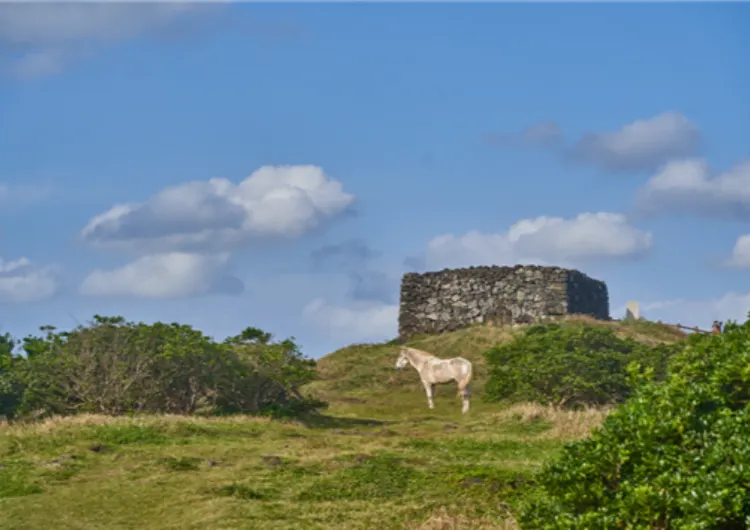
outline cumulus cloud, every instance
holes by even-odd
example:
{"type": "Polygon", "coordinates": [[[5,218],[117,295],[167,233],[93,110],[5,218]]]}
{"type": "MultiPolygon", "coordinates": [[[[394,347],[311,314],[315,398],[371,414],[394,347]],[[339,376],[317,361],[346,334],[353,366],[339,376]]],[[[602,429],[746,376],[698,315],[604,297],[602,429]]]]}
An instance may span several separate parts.
{"type": "Polygon", "coordinates": [[[605,131],[594,131],[583,134],[573,145],[563,147],[564,139],[560,126],[555,121],[545,121],[534,124],[519,133],[490,133],[483,135],[483,140],[489,145],[497,147],[536,147],[553,150],[563,159],[595,166],[610,172],[651,170],[673,158],[693,155],[700,148],[701,135],[697,126],[682,114],[672,111],[668,111],[649,118],[636,120],[615,130],[605,131]]]}
{"type": "Polygon", "coordinates": [[[672,212],[702,215],[720,218],[750,219],[750,160],[745,160],[723,173],[712,177],[709,165],[704,159],[689,158],[668,162],[636,193],[636,206],[639,210],[649,213],[659,213],[672,212]]]}
{"type": "Polygon", "coordinates": [[[500,147],[539,147],[546,148],[556,146],[562,139],[562,131],[557,123],[553,121],[545,121],[531,125],[519,133],[488,133],[483,136],[484,141],[491,146],[500,147]]]}
{"type": "Polygon", "coordinates": [[[734,246],[731,257],[727,260],[726,265],[733,268],[750,268],[750,234],[746,234],[738,237],[734,246]]]}
{"type": "Polygon", "coordinates": [[[613,213],[600,212],[596,213],[583,213],[572,219],[545,216],[521,220],[502,233],[485,233],[474,231],[458,236],[451,234],[442,235],[432,239],[420,261],[425,267],[434,268],[491,265],[511,265],[519,263],[529,263],[553,265],[570,265],[585,261],[609,259],[632,259],[641,256],[652,248],[652,234],[638,229],[628,223],[624,215],[613,213]]]}
{"type": "Polygon", "coordinates": [[[253,239],[295,238],[318,227],[325,221],[345,212],[354,201],[354,197],[344,191],[341,183],[327,176],[319,166],[264,166],[236,185],[224,178],[190,182],[164,189],[144,202],[117,205],[90,220],[80,234],[84,241],[100,247],[142,251],[216,249],[228,249],[253,239]]]}
{"type": "Polygon", "coordinates": [[[572,148],[569,153],[572,158],[580,162],[594,165],[608,171],[632,171],[653,169],[671,158],[688,156],[694,153],[699,146],[701,136],[697,126],[680,113],[669,111],[647,119],[641,119],[625,125],[615,131],[591,132],[583,135],[572,148]]]}
{"type": "Polygon", "coordinates": [[[224,268],[229,258],[228,254],[209,256],[199,254],[179,252],[171,252],[144,256],[121,267],[111,270],[94,270],[85,278],[80,287],[81,294],[89,296],[122,296],[165,299],[176,298],[213,293],[238,294],[245,288],[240,279],[224,274],[224,268]]]}
{"type": "Polygon", "coordinates": [[[334,305],[322,298],[317,298],[308,304],[303,311],[303,316],[308,324],[329,335],[334,340],[351,343],[390,340],[397,335],[399,305],[373,302],[359,302],[348,306],[334,305]]]}
{"type": "Polygon", "coordinates": [[[0,258],[0,303],[30,302],[49,298],[56,294],[61,284],[59,275],[55,267],[35,267],[28,258],[23,257],[15,260],[5,261],[0,258]]]}

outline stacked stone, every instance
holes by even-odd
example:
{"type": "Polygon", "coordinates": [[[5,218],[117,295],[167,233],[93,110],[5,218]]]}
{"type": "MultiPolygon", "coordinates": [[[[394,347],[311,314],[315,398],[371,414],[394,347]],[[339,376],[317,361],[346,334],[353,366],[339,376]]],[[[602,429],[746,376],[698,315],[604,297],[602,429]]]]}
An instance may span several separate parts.
{"type": "Polygon", "coordinates": [[[610,318],[606,285],[579,272],[555,267],[529,266],[518,265],[513,267],[483,266],[423,273],[408,273],[402,278],[399,323],[399,334],[403,339],[419,334],[432,334],[456,330],[476,323],[491,322],[503,325],[549,320],[571,313],[584,313],[599,318],[610,318]]]}
{"type": "Polygon", "coordinates": [[[594,279],[576,270],[570,270],[569,272],[567,289],[568,293],[568,314],[582,314],[589,315],[600,320],[610,320],[608,290],[605,282],[594,279]]]}

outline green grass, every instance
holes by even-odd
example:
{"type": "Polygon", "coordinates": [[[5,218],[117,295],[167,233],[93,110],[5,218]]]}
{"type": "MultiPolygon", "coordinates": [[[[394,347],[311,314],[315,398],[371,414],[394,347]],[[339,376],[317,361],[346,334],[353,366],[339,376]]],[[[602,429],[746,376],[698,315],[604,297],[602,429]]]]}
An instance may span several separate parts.
{"type": "MultiPolygon", "coordinates": [[[[24,425],[0,425],[0,528],[33,529],[48,527],[58,529],[317,529],[456,529],[515,528],[512,513],[535,471],[567,441],[582,437],[603,420],[606,410],[558,411],[534,405],[521,405],[510,408],[482,403],[482,351],[511,335],[505,329],[481,327],[415,341],[411,344],[443,356],[463,355],[477,364],[477,378],[471,412],[462,417],[454,386],[439,389],[434,410],[427,409],[424,395],[415,372],[392,370],[397,347],[389,344],[351,346],[320,360],[321,379],[309,388],[332,403],[325,415],[285,421],[246,417],[204,419],[170,416],[115,418],[85,415],[24,425]]],[[[663,327],[606,323],[642,340],[675,339],[663,327]]]]}
{"type": "Polygon", "coordinates": [[[440,413],[410,421],[381,419],[379,424],[347,423],[340,419],[335,428],[242,417],[219,419],[193,419],[176,417],[114,418],[91,416],[52,420],[39,424],[3,427],[0,448],[0,527],[5,528],[196,528],[258,528],[265,524],[278,528],[402,528],[420,524],[442,508],[479,520],[505,519],[508,515],[498,508],[498,500],[512,501],[533,470],[561,444],[544,434],[554,427],[551,421],[544,430],[534,421],[525,422],[507,411],[461,420],[440,413]]]}
{"type": "MultiPolygon", "coordinates": [[[[310,384],[307,390],[332,403],[332,410],[342,414],[358,414],[361,409],[389,415],[401,413],[399,417],[407,417],[424,412],[424,398],[416,371],[409,368],[402,371],[393,370],[399,346],[393,343],[380,343],[348,346],[322,358],[318,365],[320,380],[310,384]]],[[[514,335],[523,331],[523,327],[512,329],[480,325],[454,332],[417,338],[407,345],[428,351],[442,358],[461,356],[471,361],[474,366],[473,393],[480,397],[486,378],[484,352],[495,345],[512,339],[514,335]]],[[[593,325],[613,328],[618,336],[631,338],[650,345],[675,342],[686,335],[673,327],[644,320],[602,322],[583,316],[574,316],[562,320],[563,325],[570,326],[593,325]]],[[[438,392],[445,394],[455,393],[455,385],[448,388],[439,388],[438,392]]],[[[476,398],[471,407],[482,406],[476,398]]]]}

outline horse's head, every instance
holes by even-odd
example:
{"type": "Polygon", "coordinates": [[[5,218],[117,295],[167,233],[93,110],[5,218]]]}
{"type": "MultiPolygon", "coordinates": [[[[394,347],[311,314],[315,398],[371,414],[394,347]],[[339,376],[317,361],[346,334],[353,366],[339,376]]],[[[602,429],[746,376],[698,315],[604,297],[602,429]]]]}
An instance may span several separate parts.
{"type": "Polygon", "coordinates": [[[396,362],[395,367],[397,369],[403,369],[409,362],[409,360],[406,354],[406,351],[402,348],[399,352],[399,356],[396,362]]]}

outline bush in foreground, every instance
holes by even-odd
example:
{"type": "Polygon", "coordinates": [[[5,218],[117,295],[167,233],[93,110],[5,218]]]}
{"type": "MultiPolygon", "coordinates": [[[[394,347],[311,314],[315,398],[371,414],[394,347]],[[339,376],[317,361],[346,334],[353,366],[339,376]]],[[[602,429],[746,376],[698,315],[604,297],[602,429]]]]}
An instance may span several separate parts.
{"type": "Polygon", "coordinates": [[[663,378],[668,357],[679,348],[674,345],[647,346],[632,339],[619,338],[612,329],[589,325],[569,326],[553,323],[529,327],[523,334],[512,341],[495,347],[485,353],[489,375],[485,391],[488,401],[535,402],[569,408],[610,404],[624,401],[630,395],[631,389],[628,380],[627,367],[630,362],[637,361],[645,368],[651,368],[655,379],[663,378]]]}
{"type": "Polygon", "coordinates": [[[0,335],[0,420],[4,417],[12,417],[20,402],[22,390],[15,368],[17,364],[17,358],[12,354],[17,342],[7,333],[0,335]]]}
{"type": "Polygon", "coordinates": [[[653,529],[745,529],[750,524],[750,320],[742,326],[727,324],[724,334],[693,336],[687,340],[682,351],[670,360],[668,375],[663,383],[642,381],[634,396],[608,417],[602,428],[587,439],[568,445],[559,458],[545,468],[537,477],[541,487],[536,500],[529,504],[521,517],[522,528],[557,529],[571,528],[588,529],[622,528],[653,529]]]}
{"type": "Polygon", "coordinates": [[[38,416],[84,412],[114,415],[129,413],[213,414],[232,413],[292,413],[324,405],[302,397],[297,389],[315,377],[315,361],[304,358],[293,340],[273,341],[271,335],[255,328],[248,328],[241,334],[219,343],[187,325],[158,323],[150,324],[127,322],[121,317],[102,317],[97,315],[91,325],[79,327],[70,332],[55,332],[54,328],[42,328],[47,334],[43,337],[27,337],[23,343],[24,356],[0,355],[0,405],[4,405],[6,416],[38,416]],[[5,390],[4,379],[17,385],[5,390]],[[10,397],[2,397],[11,390],[10,397]]]}

